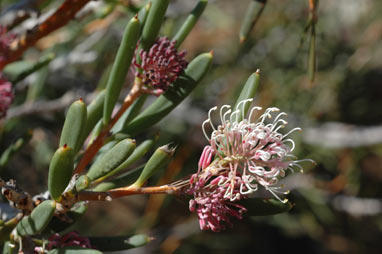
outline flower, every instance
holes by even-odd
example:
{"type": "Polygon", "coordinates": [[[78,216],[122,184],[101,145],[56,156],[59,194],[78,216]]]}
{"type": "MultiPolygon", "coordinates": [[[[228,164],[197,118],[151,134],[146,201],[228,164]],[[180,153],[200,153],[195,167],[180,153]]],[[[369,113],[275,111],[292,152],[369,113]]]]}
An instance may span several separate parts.
{"type": "Polygon", "coordinates": [[[136,56],[133,61],[134,66],[136,67],[135,76],[140,78],[147,87],[152,90],[155,95],[159,95],[166,91],[170,84],[174,82],[187,65],[187,61],[183,59],[186,53],[185,51],[178,52],[175,46],[176,41],[171,41],[165,37],[160,37],[148,51],[140,50],[139,55],[139,61],[136,56]]]}
{"type": "Polygon", "coordinates": [[[250,194],[258,190],[259,186],[263,187],[280,201],[286,203],[287,199],[282,200],[277,194],[288,194],[280,190],[282,186],[277,186],[278,179],[285,176],[285,171],[289,169],[293,172],[295,167],[302,169],[300,162],[307,161],[314,162],[310,159],[298,160],[291,153],[294,149],[295,145],[294,141],[287,137],[292,133],[301,129],[297,127],[284,134],[278,132],[288,123],[282,118],[288,114],[281,112],[274,116],[274,112],[279,112],[278,108],[273,107],[266,109],[262,115],[255,121],[251,120],[254,112],[263,109],[259,107],[252,107],[247,119],[244,114],[245,103],[251,103],[252,99],[240,101],[233,112],[230,105],[225,105],[220,108],[220,114],[221,124],[216,127],[212,124],[211,117],[212,112],[218,109],[213,107],[208,114],[208,118],[203,124],[203,132],[210,144],[205,147],[200,158],[198,172],[191,177],[189,192],[195,196],[190,202],[190,210],[198,214],[201,229],[210,229],[214,231],[219,231],[225,228],[225,225],[230,225],[229,216],[241,219],[242,215],[246,210],[244,207],[234,202],[250,197],[250,194]],[[208,136],[206,130],[207,123],[212,127],[212,134],[208,136]],[[273,121],[266,121],[273,118],[273,121]]]}
{"type": "Polygon", "coordinates": [[[194,174],[191,178],[191,182],[195,181],[197,182],[191,184],[192,187],[187,191],[195,197],[189,201],[189,206],[190,212],[196,212],[199,218],[199,222],[201,230],[207,230],[209,229],[215,232],[219,232],[222,230],[226,229],[226,225],[232,227],[232,223],[230,221],[230,217],[235,217],[238,219],[242,219],[242,214],[247,211],[246,208],[241,205],[231,202],[224,197],[228,177],[225,175],[221,175],[208,182],[212,176],[210,173],[206,178],[201,178],[197,179],[198,174],[194,174]],[[220,184],[225,182],[225,186],[220,184]]]}
{"type": "Polygon", "coordinates": [[[12,102],[13,101],[12,84],[7,80],[3,77],[2,78],[2,74],[0,71],[0,118],[4,117],[6,114],[7,110],[12,102]]]}

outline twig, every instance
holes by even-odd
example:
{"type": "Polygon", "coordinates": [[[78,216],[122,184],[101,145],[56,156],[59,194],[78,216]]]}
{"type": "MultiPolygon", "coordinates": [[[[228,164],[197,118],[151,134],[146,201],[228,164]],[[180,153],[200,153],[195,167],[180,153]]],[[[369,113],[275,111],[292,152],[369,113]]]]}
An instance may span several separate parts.
{"type": "Polygon", "coordinates": [[[173,186],[167,185],[149,187],[137,188],[132,185],[131,186],[115,189],[105,192],[101,192],[83,191],[77,194],[76,201],[110,201],[115,198],[118,198],[132,195],[143,194],[175,194],[179,189],[173,186]]]}

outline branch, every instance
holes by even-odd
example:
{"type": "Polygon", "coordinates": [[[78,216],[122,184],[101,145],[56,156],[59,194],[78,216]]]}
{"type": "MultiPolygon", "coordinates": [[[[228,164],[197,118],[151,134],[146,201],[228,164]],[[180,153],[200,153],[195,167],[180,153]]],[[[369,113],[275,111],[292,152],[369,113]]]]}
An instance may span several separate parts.
{"type": "Polygon", "coordinates": [[[166,185],[150,187],[137,188],[132,185],[131,186],[115,189],[105,192],[83,191],[77,194],[76,198],[76,202],[81,201],[110,201],[115,198],[118,198],[132,195],[143,194],[173,194],[177,192],[179,188],[173,187],[175,186],[166,185]]]}

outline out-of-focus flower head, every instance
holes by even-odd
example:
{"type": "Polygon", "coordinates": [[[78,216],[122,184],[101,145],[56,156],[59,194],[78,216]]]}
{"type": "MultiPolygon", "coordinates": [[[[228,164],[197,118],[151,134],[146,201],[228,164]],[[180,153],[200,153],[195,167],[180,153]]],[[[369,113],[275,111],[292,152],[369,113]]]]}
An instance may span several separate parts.
{"type": "Polygon", "coordinates": [[[8,32],[6,27],[2,25],[0,25],[0,61],[4,58],[8,57],[7,56],[5,53],[10,46],[11,42],[16,38],[16,35],[12,33],[8,32]]]}
{"type": "Polygon", "coordinates": [[[77,246],[85,248],[91,248],[90,240],[86,237],[83,237],[79,235],[76,231],[73,231],[61,236],[57,233],[54,234],[49,237],[49,240],[48,249],[56,248],[60,248],[72,246],[77,246]]]}
{"type": "Polygon", "coordinates": [[[184,57],[186,53],[185,51],[178,52],[175,46],[175,41],[171,41],[165,37],[160,37],[148,51],[140,50],[139,55],[139,59],[134,58],[133,63],[136,68],[135,72],[135,76],[140,78],[145,85],[145,87],[152,91],[153,94],[158,95],[162,94],[178,77],[187,65],[188,64],[184,57]]]}
{"type": "Polygon", "coordinates": [[[285,176],[285,170],[290,169],[293,173],[295,167],[302,169],[300,162],[305,161],[313,161],[308,159],[298,161],[291,153],[294,149],[295,145],[294,141],[287,137],[292,133],[301,129],[296,127],[285,134],[279,132],[287,123],[283,118],[287,114],[274,107],[266,109],[255,121],[251,120],[255,112],[263,109],[259,107],[253,107],[249,112],[248,119],[244,114],[245,103],[252,103],[251,99],[240,102],[233,112],[230,105],[225,105],[220,108],[220,114],[221,124],[216,127],[212,124],[211,115],[218,107],[213,108],[209,111],[208,118],[203,124],[203,131],[210,145],[206,146],[200,158],[198,172],[191,177],[189,192],[195,196],[190,202],[190,210],[198,213],[201,229],[210,229],[214,231],[219,231],[227,225],[231,225],[228,215],[241,219],[241,214],[247,210],[240,205],[232,202],[247,198],[261,186],[267,190],[281,202],[287,202],[287,199],[282,200],[278,194],[287,194],[277,185],[278,179],[285,176]],[[211,136],[207,135],[206,125],[210,125],[213,130],[211,136]]]}
{"type": "Polygon", "coordinates": [[[44,247],[46,248],[40,247],[36,247],[35,249],[35,253],[45,253],[45,250],[49,250],[57,248],[61,248],[73,246],[76,246],[84,248],[92,248],[90,241],[87,237],[81,237],[77,232],[73,231],[61,236],[57,232],[49,237],[47,246],[44,247]]]}
{"type": "Polygon", "coordinates": [[[13,100],[12,85],[8,80],[3,77],[1,71],[0,73],[0,118],[6,116],[7,109],[8,109],[13,100]]]}

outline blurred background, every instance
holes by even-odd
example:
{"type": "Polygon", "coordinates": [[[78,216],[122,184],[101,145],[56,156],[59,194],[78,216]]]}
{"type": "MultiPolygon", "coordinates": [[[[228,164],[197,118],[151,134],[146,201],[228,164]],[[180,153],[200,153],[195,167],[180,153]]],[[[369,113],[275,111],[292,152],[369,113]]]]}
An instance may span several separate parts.
{"type": "MultiPolygon", "coordinates": [[[[242,86],[251,73],[261,69],[261,83],[255,98],[255,104],[264,107],[275,106],[288,113],[288,128],[301,127],[304,132],[292,134],[296,144],[295,155],[299,158],[310,158],[317,162],[316,167],[304,163],[304,173],[289,174],[283,181],[291,192],[287,198],[295,204],[290,212],[274,216],[258,217],[245,216],[243,220],[235,222],[233,228],[220,233],[201,232],[196,215],[189,212],[187,199],[160,195],[128,197],[108,203],[91,203],[88,212],[75,227],[84,235],[116,235],[126,233],[144,232],[155,238],[151,243],[127,253],[291,253],[380,253],[382,246],[382,17],[382,2],[378,0],[320,0],[317,13],[316,40],[317,70],[314,82],[309,81],[307,66],[309,41],[303,30],[309,15],[308,0],[269,0],[259,20],[244,44],[239,41],[239,31],[246,10],[251,0],[210,0],[204,14],[182,46],[187,52],[186,58],[190,59],[203,52],[214,50],[213,66],[207,76],[194,92],[173,112],[149,132],[137,137],[137,144],[159,131],[160,135],[158,146],[169,143],[177,147],[174,158],[165,171],[150,180],[150,185],[162,184],[177,180],[196,171],[198,159],[203,148],[207,143],[201,129],[202,122],[206,119],[209,108],[234,103],[242,86]]],[[[105,1],[91,1],[68,25],[42,39],[24,54],[24,60],[34,61],[52,51],[56,56],[47,66],[15,85],[15,101],[1,125],[0,151],[29,131],[33,131],[30,141],[4,166],[0,167],[0,177],[6,179],[13,178],[32,195],[46,190],[49,161],[57,146],[67,106],[75,99],[82,97],[89,100],[95,90],[104,87],[110,64],[114,59],[125,25],[143,1],[105,1]]],[[[3,0],[1,22],[5,24],[10,13],[25,12],[30,18],[11,30],[15,33],[21,33],[49,15],[63,1],[19,1],[3,0]]],[[[198,1],[172,0],[162,30],[163,35],[171,37],[198,1]]],[[[128,77],[123,95],[127,93],[132,77],[128,77]]]]}

